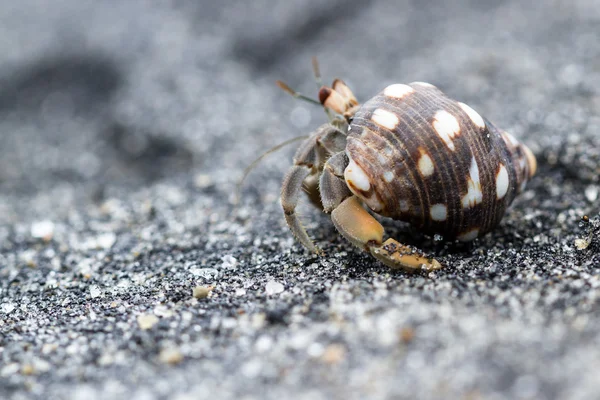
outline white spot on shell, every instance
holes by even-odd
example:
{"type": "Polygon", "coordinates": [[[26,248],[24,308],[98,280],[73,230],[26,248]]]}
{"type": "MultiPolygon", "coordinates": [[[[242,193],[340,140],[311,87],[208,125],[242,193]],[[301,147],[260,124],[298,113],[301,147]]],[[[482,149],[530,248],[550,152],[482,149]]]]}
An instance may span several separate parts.
{"type": "Polygon", "coordinates": [[[389,147],[385,147],[383,151],[386,156],[391,157],[393,153],[393,150],[389,147]]]}
{"type": "Polygon", "coordinates": [[[398,117],[393,113],[383,109],[379,108],[375,109],[371,117],[371,120],[380,126],[388,129],[392,130],[398,125],[399,121],[398,117]]]}
{"type": "Polygon", "coordinates": [[[508,190],[509,186],[509,178],[508,173],[504,165],[501,164],[496,176],[496,190],[498,199],[502,199],[506,194],[508,190]]]}
{"type": "Polygon", "coordinates": [[[407,85],[403,84],[394,84],[389,86],[384,89],[384,95],[386,96],[395,98],[400,99],[407,95],[412,93],[415,92],[413,88],[407,85]]]}
{"type": "Polygon", "coordinates": [[[383,176],[385,181],[389,183],[394,179],[394,175],[392,171],[386,171],[383,176]]]}
{"type": "Polygon", "coordinates": [[[485,123],[483,119],[480,114],[479,114],[473,109],[469,106],[468,105],[461,102],[458,102],[458,104],[469,117],[474,124],[478,127],[482,129],[485,128],[485,123]]]}
{"type": "Polygon", "coordinates": [[[377,158],[379,163],[382,165],[387,164],[387,161],[386,157],[382,154],[377,154],[377,158]]]}
{"type": "Polygon", "coordinates": [[[368,191],[371,186],[370,181],[367,175],[363,169],[355,163],[353,159],[349,157],[349,163],[344,172],[344,178],[351,188],[353,186],[362,191],[368,191]]]}
{"type": "Polygon", "coordinates": [[[479,234],[479,230],[478,228],[474,228],[458,236],[457,238],[459,241],[466,242],[474,240],[479,234]]]}
{"type": "Polygon", "coordinates": [[[403,212],[407,212],[409,209],[409,204],[407,200],[402,199],[402,200],[399,201],[400,210],[403,212]]]}
{"type": "Polygon", "coordinates": [[[369,192],[371,185],[369,178],[365,172],[353,159],[349,157],[349,163],[344,172],[345,180],[351,191],[369,206],[374,212],[379,212],[383,209],[383,205],[379,199],[375,191],[371,191],[369,197],[365,197],[364,192],[369,192]]]}
{"type": "Polygon", "coordinates": [[[482,194],[478,166],[476,161],[473,156],[469,170],[468,182],[468,190],[466,195],[462,197],[462,202],[463,208],[473,207],[477,204],[482,203],[482,194]]]}
{"type": "Polygon", "coordinates": [[[430,212],[431,218],[435,221],[442,221],[446,220],[447,216],[447,209],[446,205],[442,204],[436,204],[432,206],[431,207],[430,212]]]}
{"type": "Polygon", "coordinates": [[[422,175],[426,177],[432,175],[434,171],[434,165],[432,160],[428,154],[423,150],[421,150],[420,149],[421,155],[418,161],[418,168],[422,175]]]}
{"type": "Polygon", "coordinates": [[[439,110],[434,116],[433,126],[439,136],[445,143],[450,150],[454,151],[455,147],[453,141],[454,137],[459,135],[460,131],[460,127],[457,119],[452,115],[448,112],[444,110],[439,110]]]}

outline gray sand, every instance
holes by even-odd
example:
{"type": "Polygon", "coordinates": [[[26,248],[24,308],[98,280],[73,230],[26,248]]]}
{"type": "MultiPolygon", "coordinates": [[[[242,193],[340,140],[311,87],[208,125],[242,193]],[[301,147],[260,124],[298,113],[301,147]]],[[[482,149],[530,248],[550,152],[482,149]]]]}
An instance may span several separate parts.
{"type": "Polygon", "coordinates": [[[600,393],[600,222],[599,218],[600,166],[600,3],[596,0],[499,1],[311,1],[199,2],[4,0],[0,12],[0,399],[283,399],[368,398],[411,399],[590,399],[600,393]],[[527,143],[538,157],[539,173],[494,232],[468,246],[437,242],[402,223],[384,221],[390,235],[434,254],[447,268],[423,277],[391,271],[340,238],[327,217],[305,203],[301,210],[306,226],[327,255],[321,258],[304,252],[288,232],[277,200],[281,179],[291,162],[294,146],[271,156],[249,176],[239,208],[231,206],[236,183],[246,165],[271,145],[306,133],[326,120],[320,108],[291,99],[273,84],[278,78],[314,97],[309,58],[318,55],[326,81],[340,75],[364,101],[392,82],[430,81],[527,143]]]}

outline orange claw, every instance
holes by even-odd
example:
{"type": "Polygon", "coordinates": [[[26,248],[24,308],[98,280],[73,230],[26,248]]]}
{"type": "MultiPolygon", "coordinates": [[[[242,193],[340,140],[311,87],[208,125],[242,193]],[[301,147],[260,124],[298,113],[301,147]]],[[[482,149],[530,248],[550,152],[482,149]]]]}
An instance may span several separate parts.
{"type": "Polygon", "coordinates": [[[340,205],[333,210],[331,214],[332,221],[340,233],[356,246],[363,249],[368,249],[369,243],[376,243],[380,245],[383,240],[384,227],[365,210],[355,196],[351,196],[343,201],[340,205]]]}
{"type": "Polygon", "coordinates": [[[441,269],[442,265],[436,260],[431,258],[427,258],[419,255],[409,247],[401,244],[392,238],[388,238],[382,246],[372,246],[370,249],[371,254],[376,258],[393,269],[402,269],[408,272],[428,271],[428,272],[441,269]]]}
{"type": "Polygon", "coordinates": [[[384,228],[374,217],[365,210],[356,196],[351,196],[343,201],[331,213],[332,221],[340,233],[353,244],[362,249],[369,251],[373,256],[386,265],[394,269],[402,269],[407,272],[434,271],[443,267],[437,260],[420,255],[409,247],[389,238],[383,243],[384,228]]]}

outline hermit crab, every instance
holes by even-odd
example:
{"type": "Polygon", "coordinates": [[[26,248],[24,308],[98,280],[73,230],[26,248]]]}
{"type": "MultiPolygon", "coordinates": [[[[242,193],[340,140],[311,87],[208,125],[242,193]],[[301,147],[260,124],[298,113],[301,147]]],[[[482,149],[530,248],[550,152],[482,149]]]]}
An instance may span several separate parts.
{"type": "MultiPolygon", "coordinates": [[[[536,171],[536,160],[532,152],[510,134],[498,128],[466,104],[453,100],[433,85],[422,82],[389,85],[361,106],[347,85],[341,79],[335,79],[330,87],[321,86],[318,93],[319,101],[329,115],[329,121],[318,128],[305,139],[296,152],[293,165],[284,178],[281,193],[281,201],[286,221],[291,231],[304,247],[313,252],[319,252],[299,220],[296,209],[302,189],[326,213],[330,213],[333,224],[344,237],[388,266],[412,272],[422,270],[429,271],[442,268],[439,262],[391,238],[384,240],[384,228],[371,213],[407,222],[425,233],[442,235],[446,239],[470,241],[490,231],[499,223],[506,209],[536,171]]],[[[318,103],[294,90],[278,80],[278,86],[298,98],[318,103]]],[[[318,84],[320,79],[317,62],[312,60],[318,84]]]]}

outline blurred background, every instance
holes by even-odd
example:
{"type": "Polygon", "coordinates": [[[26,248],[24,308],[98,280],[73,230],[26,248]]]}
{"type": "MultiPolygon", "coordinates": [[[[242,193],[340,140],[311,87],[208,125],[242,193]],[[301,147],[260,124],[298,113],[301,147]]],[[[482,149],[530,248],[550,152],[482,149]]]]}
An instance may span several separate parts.
{"type": "MultiPolygon", "coordinates": [[[[11,222],[48,211],[59,212],[77,203],[103,197],[108,189],[140,187],[166,179],[188,181],[201,174],[200,181],[222,185],[239,177],[240,171],[260,152],[278,142],[310,131],[325,120],[319,108],[291,99],[275,87],[274,80],[281,79],[310,96],[317,96],[310,68],[311,56],[318,56],[326,82],[336,77],[344,78],[363,102],[392,82],[429,81],[473,107],[529,144],[536,152],[555,148],[569,133],[581,134],[598,126],[597,116],[583,117],[588,111],[597,110],[599,77],[597,35],[598,2],[589,0],[536,2],[460,0],[444,1],[277,1],[237,2],[68,1],[27,0],[3,3],[0,12],[1,61],[0,68],[0,199],[0,221],[11,222]]],[[[271,157],[254,175],[281,176],[292,154],[290,149],[271,157]]],[[[262,180],[259,192],[277,194],[278,187],[262,180]]]]}
{"type": "Polygon", "coordinates": [[[600,0],[307,0],[203,1],[181,0],[0,0],[0,398],[114,399],[283,398],[416,398],[515,399],[596,398],[600,388],[595,372],[600,366],[600,269],[598,198],[600,187],[600,0]],[[277,201],[282,177],[290,164],[295,145],[269,156],[248,178],[239,208],[231,206],[236,184],[246,166],[272,145],[309,132],[327,120],[321,108],[293,99],[274,85],[278,78],[311,97],[317,97],[310,64],[313,55],[319,59],[325,83],[341,76],[363,102],[391,83],[428,81],[527,143],[539,159],[538,174],[497,229],[468,248],[436,243],[404,225],[390,223],[388,232],[434,253],[448,268],[429,278],[392,273],[339,238],[327,217],[308,207],[301,208],[310,232],[328,255],[322,259],[306,253],[291,237],[277,201]]]}

